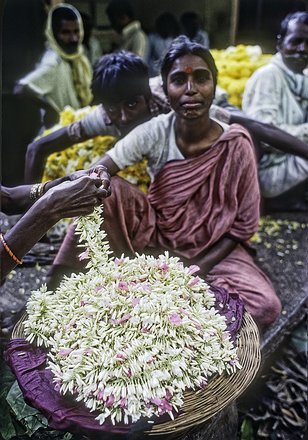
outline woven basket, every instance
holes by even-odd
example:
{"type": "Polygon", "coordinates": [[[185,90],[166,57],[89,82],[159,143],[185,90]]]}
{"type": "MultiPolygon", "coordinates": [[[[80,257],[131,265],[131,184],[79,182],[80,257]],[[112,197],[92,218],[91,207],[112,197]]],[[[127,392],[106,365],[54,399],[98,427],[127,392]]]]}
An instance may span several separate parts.
{"type": "MultiPolygon", "coordinates": [[[[245,312],[242,325],[237,343],[238,345],[237,351],[242,369],[238,370],[234,373],[229,375],[226,373],[214,376],[209,382],[205,389],[196,391],[189,391],[185,392],[184,404],[181,409],[181,413],[175,420],[165,421],[160,423],[156,422],[147,434],[155,436],[179,432],[203,423],[209,420],[243,393],[255,377],[260,366],[261,358],[258,328],[249,313],[245,312]]],[[[24,330],[23,323],[28,315],[24,314],[14,328],[12,332],[12,339],[24,337],[24,330]]]]}

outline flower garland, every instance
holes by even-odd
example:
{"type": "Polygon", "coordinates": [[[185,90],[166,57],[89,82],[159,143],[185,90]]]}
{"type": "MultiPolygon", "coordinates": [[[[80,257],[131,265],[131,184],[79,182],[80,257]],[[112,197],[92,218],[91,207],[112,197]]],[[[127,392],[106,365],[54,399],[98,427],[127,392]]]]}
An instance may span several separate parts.
{"type": "Polygon", "coordinates": [[[227,91],[230,103],[241,108],[242,102],[242,97],[247,80],[253,73],[257,69],[268,62],[271,59],[272,55],[268,54],[263,54],[260,46],[255,45],[255,46],[240,44],[236,46],[231,46],[224,50],[210,49],[213,56],[219,72],[218,79],[218,85],[227,91]]]}
{"type": "Polygon", "coordinates": [[[83,401],[89,410],[98,412],[97,420],[102,424],[108,416],[114,424],[121,421],[125,423],[136,422],[141,416],[150,417],[167,413],[173,418],[175,412],[183,405],[184,391],[190,389],[203,388],[212,375],[235,372],[240,366],[235,348],[226,329],[226,319],[214,308],[215,298],[208,285],[194,273],[199,270],[198,266],[184,267],[177,257],[170,257],[167,252],[157,258],[137,254],[134,259],[112,257],[105,232],[100,229],[101,219],[101,208],[97,208],[90,216],[78,219],[76,229],[87,245],[80,258],[89,258],[87,273],[74,274],[65,278],[54,293],[43,286],[33,293],[27,304],[28,319],[25,323],[25,331],[29,342],[48,347],[48,367],[53,373],[55,389],[64,395],[69,393],[78,401],[83,401]]]}
{"type": "MultiPolygon", "coordinates": [[[[68,148],[50,155],[47,160],[42,181],[52,180],[78,170],[88,168],[99,160],[116,142],[116,138],[111,136],[98,136],[83,142],[78,143],[68,148]]],[[[132,183],[137,185],[142,191],[146,192],[150,181],[149,177],[146,170],[147,161],[143,160],[142,162],[126,168],[117,174],[132,183]]],[[[44,131],[42,137],[60,128],[68,125],[82,118],[95,108],[90,106],[75,110],[68,105],[60,114],[60,120],[58,124],[50,129],[44,131]]]]}

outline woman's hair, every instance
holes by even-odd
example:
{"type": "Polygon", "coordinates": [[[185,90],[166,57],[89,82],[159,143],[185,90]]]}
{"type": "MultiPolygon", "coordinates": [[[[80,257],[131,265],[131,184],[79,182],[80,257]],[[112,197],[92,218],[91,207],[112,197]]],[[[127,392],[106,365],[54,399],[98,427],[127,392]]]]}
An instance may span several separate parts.
{"type": "Polygon", "coordinates": [[[132,53],[124,51],[105,55],[96,62],[94,68],[92,84],[92,91],[94,98],[94,103],[114,103],[125,100],[137,95],[143,95],[148,102],[151,96],[151,90],[149,84],[149,78],[148,67],[140,57],[132,53]]]}
{"type": "Polygon", "coordinates": [[[78,20],[78,18],[75,13],[72,9],[65,6],[60,6],[62,7],[57,7],[52,13],[52,22],[51,20],[52,26],[52,30],[54,35],[57,35],[61,27],[62,23],[63,20],[70,21],[74,21],[78,20]]]}
{"type": "Polygon", "coordinates": [[[175,60],[179,58],[189,54],[197,56],[201,58],[205,61],[209,68],[212,74],[214,85],[214,92],[216,87],[217,81],[217,68],[214,60],[209,50],[203,46],[190,40],[186,36],[182,35],[174,40],[171,45],[162,62],[161,69],[161,73],[164,91],[167,96],[167,78],[175,60]]]}

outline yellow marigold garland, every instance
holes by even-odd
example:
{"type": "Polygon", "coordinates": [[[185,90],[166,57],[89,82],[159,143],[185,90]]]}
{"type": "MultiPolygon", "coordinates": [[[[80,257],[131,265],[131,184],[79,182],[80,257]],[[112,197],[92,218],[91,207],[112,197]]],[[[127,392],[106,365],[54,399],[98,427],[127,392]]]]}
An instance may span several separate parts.
{"type": "Polygon", "coordinates": [[[240,44],[240,45],[228,47],[227,49],[223,50],[212,49],[211,51],[218,69],[218,85],[227,91],[229,96],[229,102],[236,106],[241,107],[243,94],[247,80],[253,73],[257,69],[268,62],[273,55],[263,54],[260,46],[253,46],[240,44]]]}

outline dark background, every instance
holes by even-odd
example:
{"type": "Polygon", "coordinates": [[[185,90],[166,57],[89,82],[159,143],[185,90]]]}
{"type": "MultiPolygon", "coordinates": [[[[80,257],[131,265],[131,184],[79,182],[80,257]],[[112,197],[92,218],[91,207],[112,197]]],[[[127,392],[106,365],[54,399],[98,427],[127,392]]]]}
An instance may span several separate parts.
{"type": "MultiPolygon", "coordinates": [[[[33,69],[44,51],[44,30],[47,13],[45,8],[52,0],[6,0],[0,5],[1,21],[1,60],[2,64],[1,75],[2,96],[1,105],[2,114],[1,121],[2,128],[1,135],[0,179],[7,187],[23,183],[23,176],[24,158],[26,147],[37,134],[40,127],[40,118],[32,103],[24,99],[13,96],[12,92],[15,81],[33,69]]],[[[194,9],[200,14],[205,28],[209,33],[212,48],[227,48],[231,43],[230,35],[232,7],[236,0],[191,0],[187,6],[187,0],[130,0],[135,9],[136,18],[140,18],[145,30],[150,32],[153,28],[156,17],[169,8],[178,18],[184,10],[194,9]]],[[[275,53],[275,37],[279,29],[280,23],[286,14],[299,10],[308,10],[308,0],[238,0],[238,17],[235,44],[259,44],[264,53],[275,53]]],[[[102,32],[103,47],[108,47],[108,36],[109,24],[104,12],[108,0],[72,0],[71,3],[81,10],[90,14],[98,32],[102,32]]]]}

